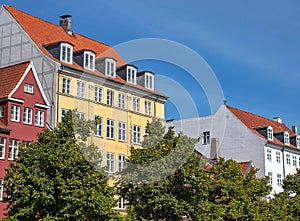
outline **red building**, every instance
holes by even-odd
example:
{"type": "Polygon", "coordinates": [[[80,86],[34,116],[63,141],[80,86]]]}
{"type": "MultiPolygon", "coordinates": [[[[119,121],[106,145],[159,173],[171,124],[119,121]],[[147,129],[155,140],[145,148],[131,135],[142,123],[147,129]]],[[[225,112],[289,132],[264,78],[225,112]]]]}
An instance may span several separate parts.
{"type": "MultiPolygon", "coordinates": [[[[46,125],[47,114],[47,110],[50,106],[46,98],[32,62],[27,62],[18,64],[0,69],[0,148],[0,201],[3,200],[3,182],[5,175],[5,168],[17,158],[20,145],[21,142],[27,142],[36,141],[36,137],[37,133],[42,132],[46,125]]],[[[4,217],[6,203],[0,202],[0,218],[4,217]]]]}

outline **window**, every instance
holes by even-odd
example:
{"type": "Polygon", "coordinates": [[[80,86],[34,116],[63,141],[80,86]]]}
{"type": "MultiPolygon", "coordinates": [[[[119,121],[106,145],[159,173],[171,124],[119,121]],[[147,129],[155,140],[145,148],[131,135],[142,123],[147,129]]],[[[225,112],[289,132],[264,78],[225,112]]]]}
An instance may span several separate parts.
{"type": "Polygon", "coordinates": [[[272,151],[269,149],[267,149],[267,160],[272,161],[272,151]]]}
{"type": "Polygon", "coordinates": [[[300,156],[298,159],[298,166],[300,169],[300,156]]]}
{"type": "Polygon", "coordinates": [[[127,82],[131,83],[136,84],[136,68],[129,66],[127,66],[127,82]]]}
{"type": "Polygon", "coordinates": [[[112,173],[114,172],[114,153],[107,152],[107,172],[112,173]]]}
{"type": "Polygon", "coordinates": [[[154,90],[154,76],[152,74],[146,73],[145,76],[145,88],[149,89],[154,90]]]}
{"type": "Polygon", "coordinates": [[[24,86],[24,92],[30,93],[33,94],[33,85],[25,83],[24,86]]]}
{"type": "Polygon", "coordinates": [[[145,136],[148,136],[149,134],[149,130],[146,126],[145,128],[145,136]]]}
{"type": "Polygon", "coordinates": [[[278,150],[276,153],[276,161],[277,163],[281,163],[281,154],[278,150]]]}
{"type": "Polygon", "coordinates": [[[114,102],[114,91],[108,89],[107,92],[107,105],[113,106],[114,102]]]}
{"type": "Polygon", "coordinates": [[[118,96],[118,107],[122,109],[125,109],[125,94],[119,93],[118,96]]]}
{"type": "Polygon", "coordinates": [[[115,60],[111,59],[106,59],[105,64],[105,74],[108,76],[115,78],[116,72],[116,64],[115,60]]]}
{"type": "Polygon", "coordinates": [[[85,114],[81,112],[76,112],[77,115],[79,119],[84,119],[85,118],[85,114]]]}
{"type": "Polygon", "coordinates": [[[3,118],[4,116],[4,105],[1,105],[0,108],[0,117],[3,118]]]}
{"type": "Polygon", "coordinates": [[[62,120],[65,115],[69,110],[65,109],[62,109],[61,114],[61,122],[62,120]]]}
{"type": "Polygon", "coordinates": [[[23,118],[23,123],[26,124],[32,124],[32,109],[30,108],[24,107],[23,118]]]}
{"type": "Polygon", "coordinates": [[[270,185],[272,185],[273,181],[272,172],[268,172],[268,178],[269,176],[268,183],[270,185]]]}
{"type": "Polygon", "coordinates": [[[72,79],[63,77],[62,80],[62,93],[69,94],[71,94],[71,80],[72,79]]]}
{"type": "Polygon", "coordinates": [[[282,175],[281,174],[277,174],[277,185],[280,186],[282,185],[282,175]]]}
{"type": "Polygon", "coordinates": [[[86,92],[85,83],[80,81],[77,81],[77,96],[80,97],[84,98],[86,96],[86,92]]]}
{"type": "Polygon", "coordinates": [[[203,131],[202,138],[202,144],[209,144],[210,142],[210,132],[209,131],[205,131],[204,133],[203,131]]]}
{"type": "Polygon", "coordinates": [[[151,104],[152,106],[151,102],[147,101],[145,101],[145,114],[151,116],[152,114],[152,107],[151,104]]]}
{"type": "Polygon", "coordinates": [[[95,86],[94,91],[94,100],[97,102],[102,102],[102,88],[98,86],[95,86]]]}
{"type": "Polygon", "coordinates": [[[95,135],[101,137],[102,137],[102,118],[98,116],[96,116],[94,117],[95,121],[95,135]]]}
{"type": "Polygon", "coordinates": [[[300,136],[296,136],[296,147],[300,148],[300,136]]]}
{"type": "Polygon", "coordinates": [[[140,98],[134,97],[133,98],[133,111],[136,112],[140,112],[140,98]]]}
{"type": "Polygon", "coordinates": [[[62,43],[61,46],[60,60],[67,63],[71,64],[72,62],[72,50],[73,50],[71,45],[64,43],[62,43]]]}
{"type": "Polygon", "coordinates": [[[3,180],[1,177],[0,182],[0,201],[4,200],[3,199],[3,180]]]}
{"type": "Polygon", "coordinates": [[[13,160],[17,159],[18,151],[18,140],[10,139],[9,148],[8,160],[13,160]]]}
{"type": "Polygon", "coordinates": [[[269,126],[267,129],[267,139],[272,140],[273,140],[273,128],[269,126]]]}
{"type": "Polygon", "coordinates": [[[125,167],[125,157],[126,159],[125,155],[120,154],[119,157],[118,168],[119,166],[118,170],[119,169],[118,171],[121,172],[122,172],[122,171],[125,167]]]}
{"type": "Polygon", "coordinates": [[[5,151],[6,139],[5,138],[1,138],[0,136],[0,159],[5,159],[5,151]]]}
{"type": "Polygon", "coordinates": [[[94,70],[95,57],[94,53],[86,51],[84,53],[84,68],[91,70],[94,70]]]}
{"type": "Polygon", "coordinates": [[[136,144],[140,144],[140,126],[134,125],[133,128],[133,143],[136,144]]]}
{"type": "Polygon", "coordinates": [[[107,119],[106,132],[106,137],[110,139],[114,139],[114,121],[110,119],[107,119]]]}
{"type": "Polygon", "coordinates": [[[119,122],[118,127],[118,140],[121,141],[125,141],[126,139],[126,123],[124,122],[119,122]]]}
{"type": "Polygon", "coordinates": [[[291,165],[291,161],[290,154],[286,154],[286,161],[287,165],[291,165]]]}
{"type": "Polygon", "coordinates": [[[118,205],[118,209],[122,209],[122,210],[126,209],[126,201],[123,197],[119,196],[118,205]]]}
{"type": "Polygon", "coordinates": [[[11,105],[11,121],[19,122],[20,120],[20,108],[19,106],[11,105]]]}
{"type": "Polygon", "coordinates": [[[290,144],[289,140],[289,136],[288,132],[284,132],[284,144],[289,145],[290,144]]]}
{"type": "Polygon", "coordinates": [[[297,158],[294,154],[292,157],[293,161],[293,166],[297,167],[297,158]]]}
{"type": "Polygon", "coordinates": [[[44,127],[44,111],[38,110],[36,110],[35,113],[35,125],[38,126],[44,127]]]}

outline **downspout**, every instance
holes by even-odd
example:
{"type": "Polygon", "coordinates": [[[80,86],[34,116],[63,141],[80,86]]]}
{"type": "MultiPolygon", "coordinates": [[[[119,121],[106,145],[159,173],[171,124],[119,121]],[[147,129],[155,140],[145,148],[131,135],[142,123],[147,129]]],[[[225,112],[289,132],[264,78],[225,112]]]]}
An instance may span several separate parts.
{"type": "Polygon", "coordinates": [[[285,147],[282,148],[283,164],[283,179],[285,179],[285,160],[284,153],[285,147]]]}
{"type": "Polygon", "coordinates": [[[157,113],[156,108],[156,104],[159,98],[159,95],[158,95],[155,100],[154,103],[154,118],[157,118],[156,114],[157,116],[156,111],[157,113]]]}

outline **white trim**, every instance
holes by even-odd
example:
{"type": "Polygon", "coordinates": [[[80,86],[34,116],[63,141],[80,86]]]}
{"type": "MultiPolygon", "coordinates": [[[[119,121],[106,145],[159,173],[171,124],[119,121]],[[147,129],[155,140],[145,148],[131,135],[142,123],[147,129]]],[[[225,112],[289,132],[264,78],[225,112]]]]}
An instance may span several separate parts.
{"type": "Polygon", "coordinates": [[[152,90],[154,90],[154,74],[150,73],[151,72],[146,72],[145,74],[145,78],[144,81],[145,79],[144,86],[146,88],[152,90]],[[152,79],[152,87],[148,87],[146,79],[147,79],[147,76],[152,79]]]}
{"type": "Polygon", "coordinates": [[[20,99],[14,98],[9,97],[7,100],[12,101],[19,103],[22,103],[23,105],[24,102],[25,101],[20,99]]]}
{"type": "Polygon", "coordinates": [[[85,69],[94,71],[95,69],[95,53],[94,53],[90,51],[84,51],[83,66],[85,69]],[[92,63],[92,67],[90,67],[90,59],[91,57],[89,56],[92,56],[93,61],[92,63]],[[86,62],[86,56],[88,56],[88,62],[89,62],[87,65],[86,62]]]}
{"type": "Polygon", "coordinates": [[[44,104],[35,103],[35,105],[33,106],[47,109],[51,108],[49,107],[51,106],[42,105],[44,104]]]}

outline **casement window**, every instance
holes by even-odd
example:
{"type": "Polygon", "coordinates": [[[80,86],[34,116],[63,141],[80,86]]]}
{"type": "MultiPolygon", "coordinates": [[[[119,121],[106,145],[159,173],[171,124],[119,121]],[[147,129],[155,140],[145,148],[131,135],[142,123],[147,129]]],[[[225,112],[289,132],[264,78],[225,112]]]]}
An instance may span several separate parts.
{"type": "Polygon", "coordinates": [[[300,136],[297,135],[296,138],[296,147],[299,148],[300,148],[300,136]]]}
{"type": "Polygon", "coordinates": [[[24,92],[33,94],[33,92],[34,86],[30,84],[25,83],[24,86],[24,92]]]}
{"type": "Polygon", "coordinates": [[[277,185],[280,186],[282,185],[282,175],[281,174],[277,174],[277,185]]]}
{"type": "Polygon", "coordinates": [[[109,173],[113,173],[114,171],[114,153],[107,152],[107,157],[106,155],[107,163],[107,172],[109,173]]]}
{"type": "Polygon", "coordinates": [[[267,160],[272,161],[272,151],[269,149],[267,149],[267,160]]]}
{"type": "Polygon", "coordinates": [[[153,115],[152,114],[152,107],[151,104],[152,106],[151,102],[147,101],[145,101],[145,114],[149,116],[153,115]]]}
{"type": "Polygon", "coordinates": [[[149,129],[146,127],[145,126],[145,131],[144,135],[147,136],[149,135],[149,129]]]}
{"type": "Polygon", "coordinates": [[[20,107],[15,105],[11,105],[11,121],[18,122],[20,121],[20,107]]]}
{"type": "Polygon", "coordinates": [[[110,139],[114,139],[114,120],[108,119],[107,118],[106,127],[106,137],[110,139]]]}
{"type": "Polygon", "coordinates": [[[131,83],[136,84],[136,68],[129,66],[127,66],[127,82],[131,83]]]}
{"type": "Polygon", "coordinates": [[[96,86],[94,88],[94,100],[97,102],[102,102],[102,87],[96,86]]]}
{"type": "Polygon", "coordinates": [[[5,159],[5,153],[6,139],[1,137],[0,138],[0,159],[5,159]]]}
{"type": "Polygon", "coordinates": [[[154,90],[154,76],[152,74],[148,73],[146,73],[145,76],[145,88],[152,90],[154,90]]]}
{"type": "Polygon", "coordinates": [[[61,44],[60,57],[60,61],[66,62],[67,63],[72,64],[72,58],[73,48],[70,44],[64,43],[61,44]]]}
{"type": "Polygon", "coordinates": [[[202,144],[209,144],[210,142],[210,131],[204,131],[202,135],[202,144]]]}
{"type": "Polygon", "coordinates": [[[23,114],[23,123],[26,124],[32,124],[32,109],[27,107],[24,107],[23,114]]]}
{"type": "Polygon", "coordinates": [[[284,132],[284,144],[289,145],[290,143],[289,137],[289,133],[288,132],[284,132]]]}
{"type": "Polygon", "coordinates": [[[85,119],[85,113],[80,112],[76,112],[77,115],[79,119],[85,119]]]}
{"type": "Polygon", "coordinates": [[[113,106],[114,104],[114,91],[108,89],[107,92],[107,103],[106,101],[107,105],[113,106]]]}
{"type": "Polygon", "coordinates": [[[118,125],[118,140],[121,141],[126,141],[126,123],[124,122],[119,122],[118,125]]]}
{"type": "Polygon", "coordinates": [[[8,160],[13,160],[17,159],[18,155],[18,147],[19,141],[14,139],[10,139],[9,146],[8,160]]]}
{"type": "Polygon", "coordinates": [[[134,112],[138,112],[139,114],[140,110],[140,98],[136,97],[133,97],[133,110],[134,112]]]}
{"type": "Polygon", "coordinates": [[[280,151],[276,151],[276,161],[277,163],[281,163],[281,152],[280,151]]]}
{"type": "Polygon", "coordinates": [[[35,125],[37,126],[44,127],[44,111],[38,110],[36,110],[35,113],[35,125]]]}
{"type": "Polygon", "coordinates": [[[77,96],[83,98],[87,97],[86,96],[86,84],[84,82],[78,81],[77,82],[77,96]]]}
{"type": "Polygon", "coordinates": [[[267,129],[267,139],[269,140],[273,140],[273,128],[269,126],[267,129]]]}
{"type": "Polygon", "coordinates": [[[4,116],[4,105],[1,105],[0,108],[0,118],[3,118],[4,116]]]}
{"type": "Polygon", "coordinates": [[[292,157],[292,160],[293,166],[297,167],[297,158],[294,154],[292,157]]]}
{"type": "Polygon", "coordinates": [[[273,176],[272,172],[268,172],[268,184],[271,185],[272,185],[273,181],[273,176]]]}
{"type": "Polygon", "coordinates": [[[67,94],[71,94],[71,79],[69,78],[63,77],[62,80],[62,93],[67,94]]]}
{"type": "Polygon", "coordinates": [[[95,136],[103,137],[102,136],[102,118],[98,116],[96,116],[94,117],[95,121],[95,136]]]}
{"type": "Polygon", "coordinates": [[[61,122],[62,120],[65,115],[69,110],[65,109],[62,109],[61,114],[61,122]]]}
{"type": "Polygon", "coordinates": [[[95,54],[91,52],[85,51],[84,54],[84,67],[85,69],[94,70],[95,68],[94,69],[95,65],[95,54]]]}
{"type": "Polygon", "coordinates": [[[123,210],[127,209],[126,208],[126,201],[123,197],[119,196],[118,203],[118,209],[123,210]]]}
{"type": "Polygon", "coordinates": [[[108,76],[115,78],[116,72],[116,64],[115,60],[107,58],[105,61],[105,74],[108,76]]]}
{"type": "Polygon", "coordinates": [[[0,201],[4,200],[3,199],[3,191],[4,193],[3,189],[4,191],[3,182],[3,178],[0,178],[0,201]]]}
{"type": "Polygon", "coordinates": [[[140,130],[140,126],[134,125],[133,128],[133,143],[135,144],[139,144],[141,143],[140,136],[141,138],[140,130]]]}
{"type": "Polygon", "coordinates": [[[291,158],[290,154],[286,154],[286,163],[287,165],[291,165],[291,158]]]}
{"type": "Polygon", "coordinates": [[[125,94],[121,93],[119,93],[118,96],[118,107],[122,109],[125,109],[125,94]]]}
{"type": "Polygon", "coordinates": [[[119,158],[118,161],[118,171],[121,172],[122,172],[122,171],[125,167],[125,162],[126,158],[125,155],[120,154],[118,158],[119,158]]]}

